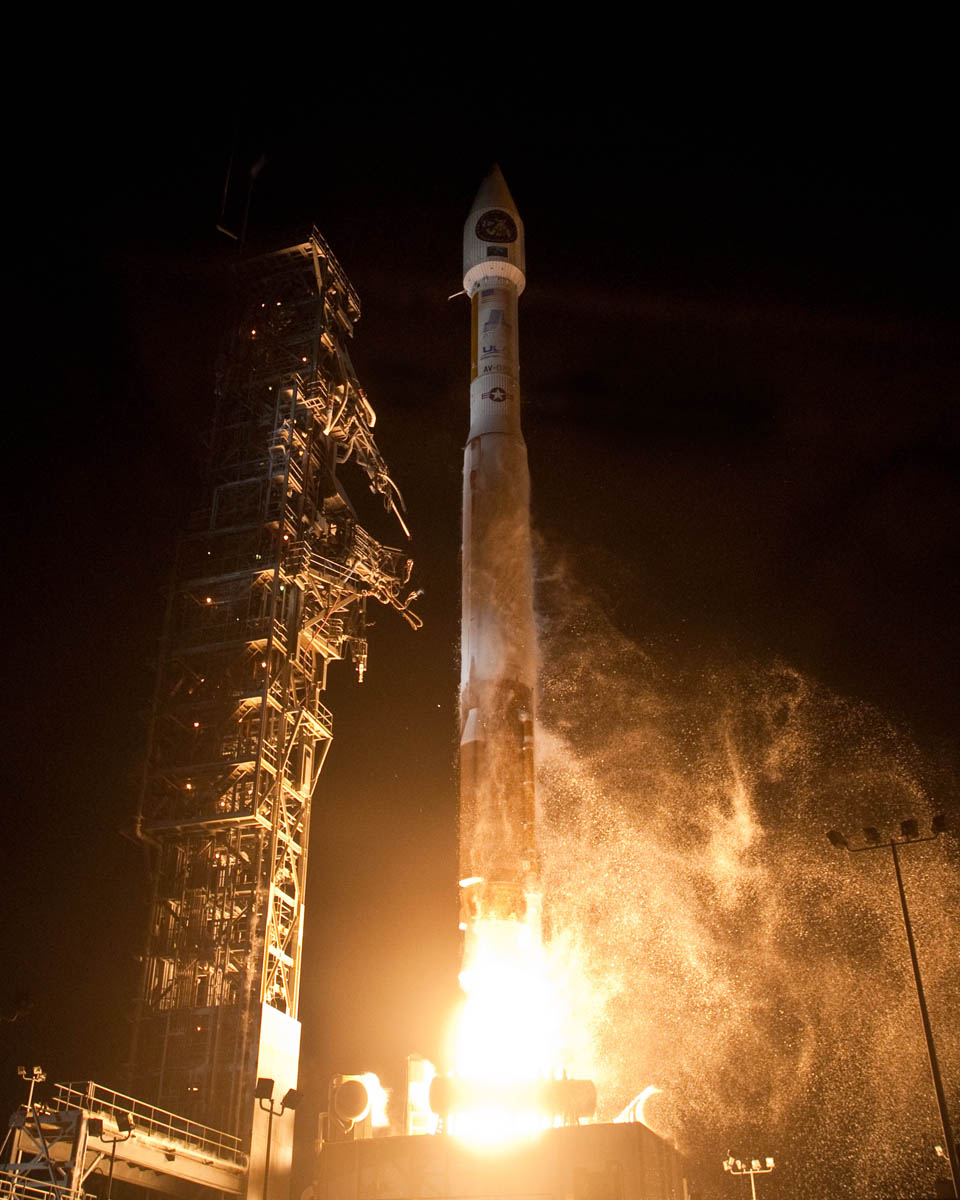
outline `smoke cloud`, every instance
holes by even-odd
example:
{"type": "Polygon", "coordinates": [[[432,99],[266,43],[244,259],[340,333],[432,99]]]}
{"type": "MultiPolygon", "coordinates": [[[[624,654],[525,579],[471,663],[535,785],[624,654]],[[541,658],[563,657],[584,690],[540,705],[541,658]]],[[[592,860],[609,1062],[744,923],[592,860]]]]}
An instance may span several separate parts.
{"type": "MultiPolygon", "coordinates": [[[[663,1090],[646,1105],[647,1122],[691,1157],[699,1196],[729,1193],[720,1165],[725,1156],[774,1155],[779,1166],[764,1186],[771,1196],[855,1197],[903,1186],[932,1188],[938,1165],[932,1147],[942,1141],[889,851],[851,856],[830,846],[824,834],[834,826],[854,835],[866,823],[894,832],[902,818],[914,815],[927,830],[936,810],[920,783],[923,765],[909,739],[872,708],[835,694],[783,662],[703,664],[694,671],[617,630],[549,548],[540,548],[538,595],[542,664],[538,740],[538,789],[546,903],[555,971],[568,999],[568,1068],[597,1081],[602,1119],[610,1119],[648,1084],[663,1090]]],[[[904,878],[944,1080],[955,1113],[960,1095],[960,985],[955,933],[960,924],[960,868],[955,837],[904,850],[904,878]]]]}

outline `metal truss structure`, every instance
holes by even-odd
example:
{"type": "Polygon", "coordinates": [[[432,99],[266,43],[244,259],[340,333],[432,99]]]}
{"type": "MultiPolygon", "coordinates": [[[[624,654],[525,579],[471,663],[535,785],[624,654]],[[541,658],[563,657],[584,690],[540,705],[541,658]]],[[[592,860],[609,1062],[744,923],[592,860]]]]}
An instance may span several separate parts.
{"type": "Polygon", "coordinates": [[[331,714],[322,701],[330,662],[351,659],[362,680],[367,660],[365,609],[369,598],[399,610],[414,628],[421,624],[408,607],[417,593],[405,595],[412,564],[404,552],[384,546],[362,528],[337,472],[348,461],[403,527],[402,501],[373,438],[375,415],[357,380],[345,344],[359,316],[359,298],[316,229],[303,242],[240,265],[242,312],[231,355],[221,378],[211,457],[210,502],[181,543],[161,651],[148,754],[136,828],[152,859],[153,899],[131,1066],[138,1093],[175,1112],[249,1139],[265,1008],[297,1017],[311,799],[333,735],[331,714]]]}
{"type": "Polygon", "coordinates": [[[12,1115],[8,1140],[14,1149],[9,1162],[0,1163],[0,1196],[18,1200],[89,1200],[104,1190],[94,1177],[106,1175],[108,1200],[115,1179],[145,1192],[160,1192],[187,1200],[213,1192],[223,1197],[243,1195],[247,1180],[247,1158],[239,1139],[89,1081],[77,1083],[55,1084],[53,1100],[42,1105],[31,1101],[12,1115]]]}

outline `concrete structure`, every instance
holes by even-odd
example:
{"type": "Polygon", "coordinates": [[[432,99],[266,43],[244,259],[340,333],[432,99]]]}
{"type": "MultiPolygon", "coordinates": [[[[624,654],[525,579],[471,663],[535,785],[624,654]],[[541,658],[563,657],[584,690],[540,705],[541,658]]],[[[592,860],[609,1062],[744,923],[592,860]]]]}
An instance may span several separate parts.
{"type": "Polygon", "coordinates": [[[472,1147],[450,1136],[390,1137],[327,1144],[321,1155],[314,1200],[488,1200],[641,1200],[686,1200],[687,1194],[680,1155],[669,1145],[641,1124],[606,1124],[549,1129],[533,1138],[495,1149],[472,1147]]]}

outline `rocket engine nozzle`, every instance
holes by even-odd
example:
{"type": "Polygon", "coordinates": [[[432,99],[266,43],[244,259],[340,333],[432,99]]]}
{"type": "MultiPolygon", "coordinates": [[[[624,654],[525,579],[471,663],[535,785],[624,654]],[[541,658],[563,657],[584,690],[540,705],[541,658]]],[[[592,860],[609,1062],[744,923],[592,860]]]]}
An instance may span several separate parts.
{"type": "Polygon", "coordinates": [[[474,877],[461,881],[460,906],[461,929],[467,930],[479,921],[515,921],[529,923],[533,920],[539,923],[541,897],[539,875],[531,865],[521,880],[505,879],[488,880],[474,877]]]}

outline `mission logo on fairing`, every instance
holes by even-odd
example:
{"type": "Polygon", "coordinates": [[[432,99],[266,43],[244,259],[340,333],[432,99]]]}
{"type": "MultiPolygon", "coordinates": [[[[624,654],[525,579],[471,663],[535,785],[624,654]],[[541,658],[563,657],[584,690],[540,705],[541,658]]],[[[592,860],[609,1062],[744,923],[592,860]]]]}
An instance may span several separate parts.
{"type": "Polygon", "coordinates": [[[483,214],[477,222],[475,231],[477,238],[483,241],[505,243],[513,243],[517,237],[517,227],[509,213],[499,209],[493,209],[483,214]]]}

